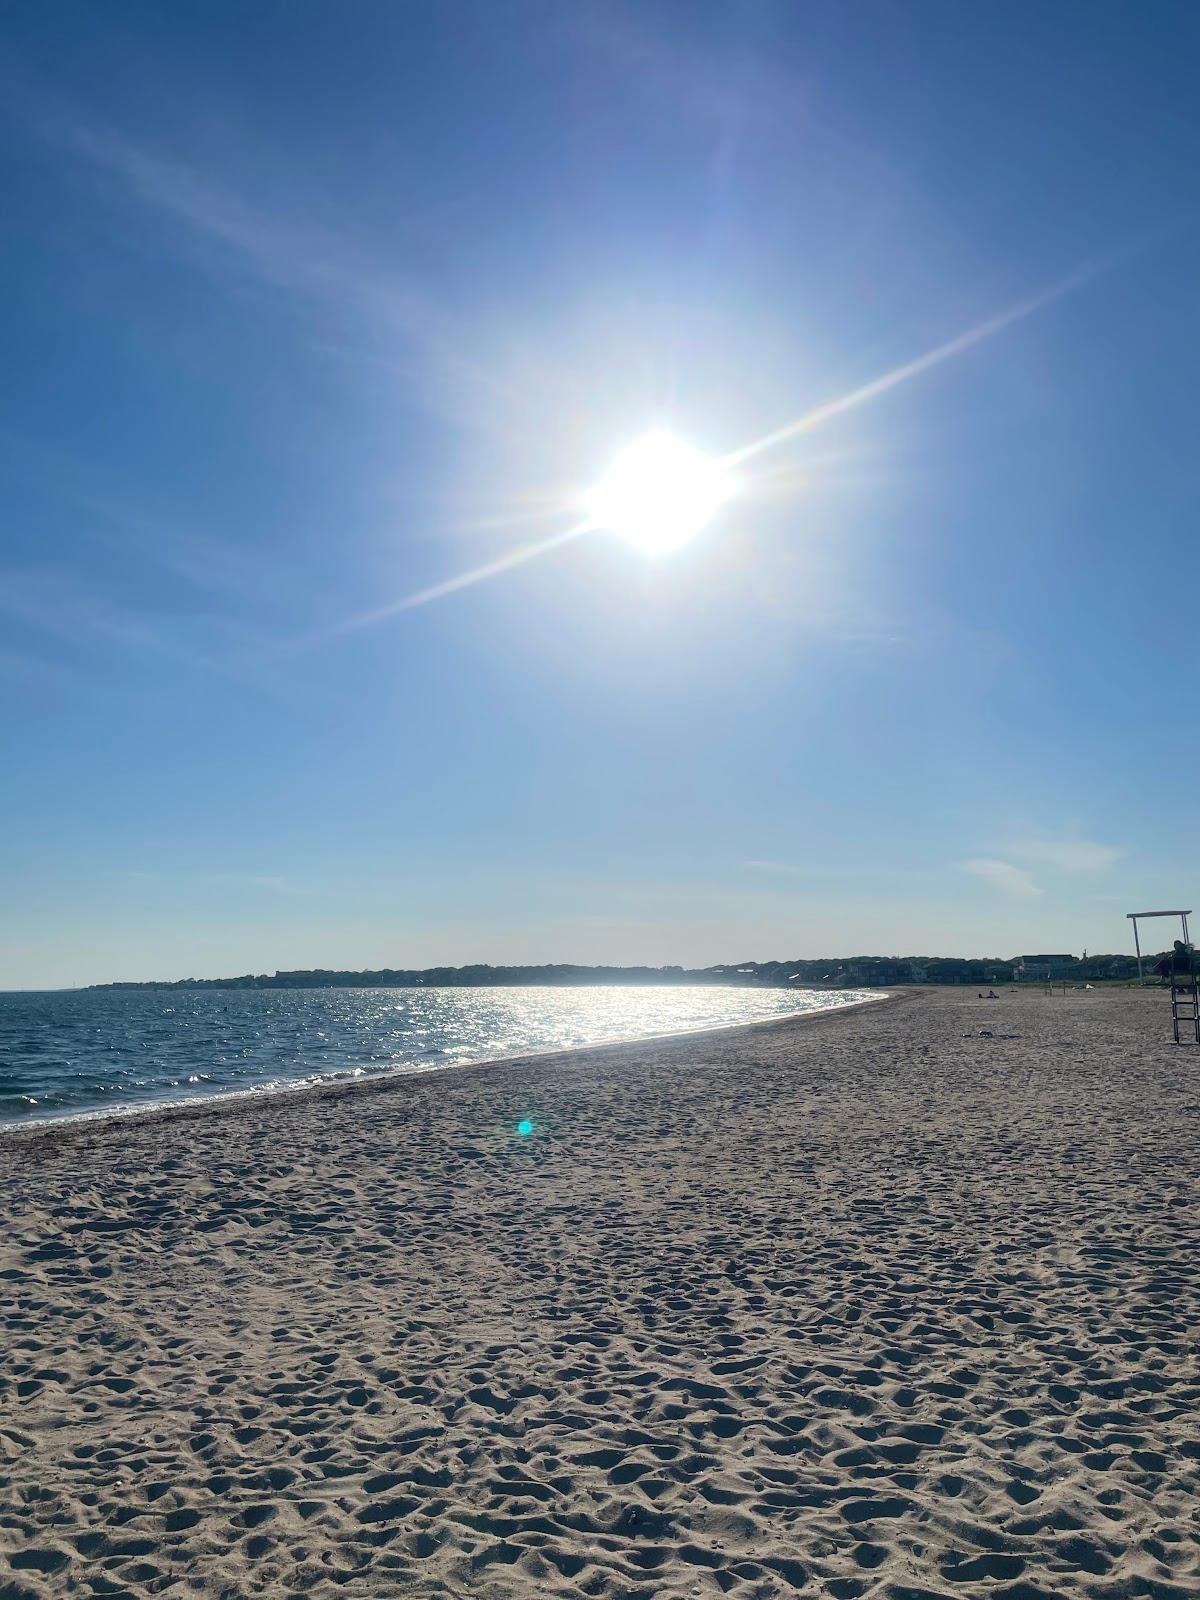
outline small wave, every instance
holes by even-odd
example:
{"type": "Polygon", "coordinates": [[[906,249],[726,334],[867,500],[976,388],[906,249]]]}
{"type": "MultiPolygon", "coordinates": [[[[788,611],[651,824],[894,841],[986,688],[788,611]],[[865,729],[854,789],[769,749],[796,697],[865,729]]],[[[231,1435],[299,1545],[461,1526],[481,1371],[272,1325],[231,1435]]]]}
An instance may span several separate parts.
{"type": "Polygon", "coordinates": [[[20,1054],[20,1071],[0,1070],[0,1127],[134,1113],[142,1110],[308,1088],[320,1084],[423,1073],[512,1057],[544,1054],[773,1020],[881,997],[878,992],[745,990],[713,986],[613,987],[421,990],[397,1004],[389,991],[196,991],[174,1009],[170,1028],[151,992],[0,996],[0,1059],[20,1054]],[[44,1028],[40,1056],[31,1049],[38,1023],[44,1028]]]}

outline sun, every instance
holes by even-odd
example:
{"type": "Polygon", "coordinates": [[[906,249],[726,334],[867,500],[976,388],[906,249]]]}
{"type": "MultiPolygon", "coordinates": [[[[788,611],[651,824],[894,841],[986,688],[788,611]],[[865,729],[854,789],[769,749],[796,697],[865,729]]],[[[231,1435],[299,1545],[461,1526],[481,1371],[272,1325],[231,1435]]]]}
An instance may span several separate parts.
{"type": "Polygon", "coordinates": [[[614,532],[648,556],[661,556],[679,549],[704,527],[733,492],[733,483],[724,467],[681,439],[665,431],[650,431],[619,452],[607,474],[586,496],[583,508],[592,525],[614,532]]]}

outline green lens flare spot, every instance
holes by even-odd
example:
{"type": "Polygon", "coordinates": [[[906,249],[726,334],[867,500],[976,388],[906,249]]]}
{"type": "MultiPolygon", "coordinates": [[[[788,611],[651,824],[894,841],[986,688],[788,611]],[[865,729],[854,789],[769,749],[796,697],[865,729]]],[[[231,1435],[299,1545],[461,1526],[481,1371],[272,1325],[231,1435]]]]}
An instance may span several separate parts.
{"type": "Polygon", "coordinates": [[[522,1119],[517,1125],[517,1132],[520,1137],[525,1138],[530,1136],[533,1130],[533,1123],[528,1119],[522,1119]]]}

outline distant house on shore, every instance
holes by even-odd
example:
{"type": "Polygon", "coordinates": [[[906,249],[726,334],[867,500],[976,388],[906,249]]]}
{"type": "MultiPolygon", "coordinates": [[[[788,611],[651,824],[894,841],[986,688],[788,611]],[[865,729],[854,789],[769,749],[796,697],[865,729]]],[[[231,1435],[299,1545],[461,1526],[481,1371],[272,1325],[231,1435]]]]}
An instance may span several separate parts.
{"type": "Polygon", "coordinates": [[[1040,954],[1024,955],[1019,958],[1019,964],[1028,976],[1042,979],[1064,977],[1074,975],[1078,964],[1078,958],[1071,954],[1060,954],[1040,954]]]}

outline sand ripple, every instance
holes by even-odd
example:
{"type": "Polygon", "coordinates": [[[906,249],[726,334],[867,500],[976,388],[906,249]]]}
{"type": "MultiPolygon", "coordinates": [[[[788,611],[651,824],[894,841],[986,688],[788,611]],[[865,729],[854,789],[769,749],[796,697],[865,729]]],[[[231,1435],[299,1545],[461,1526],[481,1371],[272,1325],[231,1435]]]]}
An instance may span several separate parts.
{"type": "Polygon", "coordinates": [[[3,1144],[6,1178],[0,1293],[5,1337],[0,1400],[0,1598],[35,1596],[716,1596],[974,1596],[1181,1600],[1200,1591],[1197,1167],[1200,1054],[1165,1045],[1158,998],[1103,993],[988,1002],[940,993],[829,1020],[617,1049],[372,1090],[3,1144]]]}

